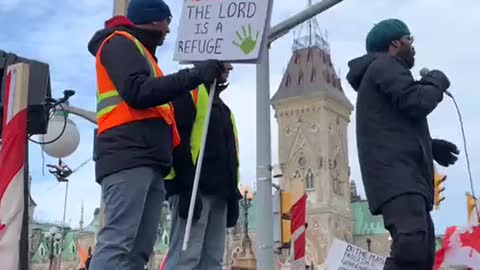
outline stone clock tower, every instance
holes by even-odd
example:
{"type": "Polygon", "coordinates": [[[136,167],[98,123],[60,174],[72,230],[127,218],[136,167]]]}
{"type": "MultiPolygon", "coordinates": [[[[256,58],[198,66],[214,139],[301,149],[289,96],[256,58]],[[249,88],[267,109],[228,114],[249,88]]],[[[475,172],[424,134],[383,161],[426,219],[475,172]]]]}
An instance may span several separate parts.
{"type": "Polygon", "coordinates": [[[329,247],[334,237],[351,242],[353,224],[350,203],[349,171],[347,141],[347,128],[353,107],[343,92],[340,80],[336,73],[331,60],[329,45],[320,33],[315,19],[307,24],[309,30],[308,35],[295,39],[292,55],[278,90],[271,99],[278,125],[280,167],[284,176],[280,184],[283,190],[292,192],[293,202],[297,200],[306,192],[308,197],[307,212],[307,249],[306,264],[322,265],[329,247]]]}

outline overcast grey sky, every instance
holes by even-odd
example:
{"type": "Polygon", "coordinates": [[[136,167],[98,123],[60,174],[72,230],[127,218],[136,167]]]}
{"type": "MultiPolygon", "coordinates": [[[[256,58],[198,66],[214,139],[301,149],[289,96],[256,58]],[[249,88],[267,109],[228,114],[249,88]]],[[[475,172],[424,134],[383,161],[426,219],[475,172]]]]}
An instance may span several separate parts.
{"type": "MultiPolygon", "coordinates": [[[[356,95],[344,79],[348,60],[363,54],[366,34],[373,24],[385,18],[400,18],[408,24],[414,37],[417,54],[417,65],[412,71],[416,75],[421,67],[437,68],[445,71],[452,81],[451,91],[456,97],[463,113],[474,177],[479,175],[480,147],[480,129],[476,118],[480,110],[475,103],[480,97],[480,92],[476,89],[480,83],[480,78],[476,69],[480,59],[476,49],[480,30],[480,2],[472,0],[455,1],[451,0],[344,0],[341,4],[317,17],[322,30],[328,30],[333,62],[341,72],[342,83],[349,99],[355,104],[356,95]]],[[[77,93],[70,103],[94,111],[96,87],[93,57],[87,51],[87,43],[93,34],[111,14],[113,0],[64,0],[60,1],[44,0],[0,0],[0,25],[4,26],[0,34],[0,48],[27,57],[50,63],[54,94],[59,97],[64,89],[75,89],[77,93]]],[[[469,187],[459,125],[453,103],[447,98],[430,117],[432,136],[452,140],[462,149],[462,154],[457,165],[440,171],[448,174],[445,194],[447,198],[441,209],[434,214],[439,234],[449,225],[466,223],[465,194],[469,187]]],[[[255,178],[255,109],[255,65],[236,65],[231,77],[231,85],[224,98],[236,115],[240,133],[241,155],[241,181],[253,184],[255,178]]],[[[37,203],[36,217],[45,220],[61,220],[64,186],[57,184],[51,175],[42,175],[40,147],[32,144],[30,161],[33,180],[33,196],[37,203]]],[[[84,201],[86,223],[91,220],[94,208],[99,206],[100,188],[94,181],[93,163],[91,162],[71,177],[68,211],[72,226],[78,226],[81,201],[84,201]]],[[[277,90],[284,69],[289,61],[293,36],[291,32],[273,44],[271,50],[271,95],[277,90]]],[[[173,45],[175,41],[181,1],[165,0],[171,5],[174,16],[172,31],[165,44],[156,52],[161,66],[165,73],[175,72],[180,66],[173,61],[173,45]]],[[[65,161],[73,168],[91,157],[92,149],[93,125],[73,116],[81,131],[81,146],[65,161]]],[[[308,1],[275,0],[272,21],[273,25],[303,9],[308,1]]],[[[353,114],[349,130],[349,158],[353,177],[361,188],[355,141],[355,123],[353,114]]],[[[276,120],[272,118],[272,137],[273,161],[278,160],[276,120]]],[[[47,157],[46,163],[54,163],[53,159],[47,157]]]]}

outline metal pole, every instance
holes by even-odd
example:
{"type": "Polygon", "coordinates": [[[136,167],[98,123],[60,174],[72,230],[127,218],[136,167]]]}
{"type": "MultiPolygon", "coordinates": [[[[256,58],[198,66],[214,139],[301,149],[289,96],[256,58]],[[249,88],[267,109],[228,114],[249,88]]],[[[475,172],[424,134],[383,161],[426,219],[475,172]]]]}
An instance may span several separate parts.
{"type": "Polygon", "coordinates": [[[54,237],[52,233],[52,235],[50,241],[50,249],[49,264],[49,268],[47,269],[52,270],[53,270],[52,268],[54,255],[53,246],[54,239],[52,238],[54,237]]]}
{"type": "Polygon", "coordinates": [[[114,0],[113,16],[122,16],[126,15],[127,11],[128,4],[129,0],[114,0]]]}
{"type": "Polygon", "coordinates": [[[201,144],[197,161],[195,175],[192,190],[187,221],[184,238],[182,249],[182,251],[187,251],[188,246],[193,218],[195,204],[196,200],[203,161],[204,154],[206,146],[206,141],[208,133],[208,130],[213,103],[217,82],[216,78],[213,83],[210,87],[209,94],[208,108],[206,113],[201,142],[201,144]]]}
{"type": "Polygon", "coordinates": [[[273,216],[272,187],[271,168],[271,139],[270,116],[270,101],[269,68],[269,57],[268,46],[262,50],[259,65],[258,63],[256,73],[257,79],[257,97],[256,101],[257,107],[257,128],[256,132],[257,164],[257,205],[262,205],[262,211],[256,211],[257,220],[256,235],[257,269],[266,270],[274,270],[273,235],[273,216]]]}
{"type": "Polygon", "coordinates": [[[29,214],[29,200],[30,196],[29,177],[29,150],[28,141],[25,137],[25,149],[24,172],[23,194],[24,196],[23,200],[24,202],[24,208],[22,224],[22,228],[20,238],[20,254],[19,269],[23,270],[27,270],[31,269],[30,243],[30,236],[29,231],[30,227],[29,214]]]}
{"type": "Polygon", "coordinates": [[[68,197],[69,181],[70,180],[66,179],[65,195],[64,202],[64,207],[62,225],[62,237],[60,241],[60,253],[58,257],[58,262],[57,266],[58,270],[61,270],[61,264],[63,252],[64,238],[66,235],[65,225],[66,221],[67,201],[68,197]]]}
{"type": "Polygon", "coordinates": [[[59,106],[56,108],[58,112],[63,110],[69,113],[73,114],[82,118],[88,121],[93,124],[97,125],[96,113],[91,111],[89,111],[73,106],[65,104],[62,104],[62,107],[59,106]]]}

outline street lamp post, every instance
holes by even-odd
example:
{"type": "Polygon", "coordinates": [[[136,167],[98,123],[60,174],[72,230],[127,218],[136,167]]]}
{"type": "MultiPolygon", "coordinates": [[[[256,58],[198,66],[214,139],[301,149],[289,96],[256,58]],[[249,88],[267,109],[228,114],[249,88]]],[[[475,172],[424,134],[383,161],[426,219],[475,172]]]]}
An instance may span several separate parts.
{"type": "MultiPolygon", "coordinates": [[[[58,166],[50,165],[46,165],[54,170],[49,171],[56,176],[58,182],[66,182],[65,188],[64,207],[62,225],[62,233],[65,234],[65,230],[66,212],[69,184],[68,178],[73,171],[60,160],[70,155],[78,148],[80,140],[80,135],[78,129],[72,120],[68,119],[68,115],[66,111],[57,110],[54,115],[49,121],[48,129],[46,134],[40,136],[40,140],[42,143],[42,150],[50,156],[59,159],[58,166]]],[[[57,268],[60,270],[63,251],[63,238],[61,238],[60,245],[60,251],[57,268]]]]}
{"type": "Polygon", "coordinates": [[[253,195],[247,188],[242,189],[243,199],[239,202],[242,207],[244,216],[243,223],[243,237],[245,238],[249,238],[248,231],[248,212],[252,205],[253,195]]]}
{"type": "Polygon", "coordinates": [[[251,270],[256,269],[256,259],[252,247],[252,243],[248,233],[248,212],[252,205],[253,195],[246,186],[242,190],[243,198],[240,202],[243,212],[244,216],[243,221],[243,233],[240,253],[234,262],[232,266],[232,270],[251,270]]]}
{"type": "Polygon", "coordinates": [[[125,16],[128,5],[129,0],[114,0],[114,4],[113,13],[114,16],[123,15],[125,16]]]}
{"type": "Polygon", "coordinates": [[[257,107],[257,140],[256,144],[257,150],[257,198],[258,204],[262,206],[263,211],[257,211],[256,243],[257,247],[257,269],[266,270],[274,270],[273,251],[273,203],[271,197],[272,175],[271,168],[271,138],[270,115],[270,92],[269,53],[268,51],[270,44],[287,33],[293,28],[300,24],[343,1],[344,0],[324,0],[315,4],[286,20],[271,28],[267,28],[268,32],[268,39],[265,43],[266,48],[261,51],[260,60],[257,66],[256,74],[257,78],[257,97],[256,101],[257,107]]]}
{"type": "Polygon", "coordinates": [[[49,231],[49,232],[46,233],[45,237],[49,246],[49,270],[53,270],[52,265],[53,267],[53,260],[54,258],[56,253],[58,253],[58,245],[61,240],[63,237],[58,227],[51,227],[49,231]],[[57,243],[57,248],[55,248],[55,243],[57,243]]]}

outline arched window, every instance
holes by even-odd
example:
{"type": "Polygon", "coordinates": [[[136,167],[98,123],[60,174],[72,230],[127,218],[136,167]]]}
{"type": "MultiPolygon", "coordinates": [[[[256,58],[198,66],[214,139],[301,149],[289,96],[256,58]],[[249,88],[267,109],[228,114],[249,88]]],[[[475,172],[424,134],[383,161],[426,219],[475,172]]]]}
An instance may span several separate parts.
{"type": "Polygon", "coordinates": [[[300,71],[298,79],[298,84],[302,84],[303,82],[303,77],[304,75],[302,71],[300,71]]]}
{"type": "Polygon", "coordinates": [[[294,180],[296,178],[302,177],[301,176],[300,171],[299,170],[295,170],[294,174],[293,175],[294,180]]]}
{"type": "Polygon", "coordinates": [[[316,79],[316,70],[314,69],[312,69],[311,78],[310,77],[311,82],[314,82],[316,79]]]}
{"type": "Polygon", "coordinates": [[[290,84],[290,79],[291,81],[290,77],[291,76],[287,74],[286,78],[285,79],[285,87],[288,87],[290,84]]]}
{"type": "Polygon", "coordinates": [[[294,63],[297,64],[299,63],[300,59],[300,55],[301,54],[297,53],[295,55],[294,63]]]}
{"type": "Polygon", "coordinates": [[[169,236],[167,232],[165,231],[162,237],[162,243],[164,246],[168,246],[170,242],[169,236]]]}
{"type": "Polygon", "coordinates": [[[305,184],[306,190],[313,190],[315,188],[314,185],[314,177],[313,173],[311,169],[308,169],[307,171],[305,184]]]}

